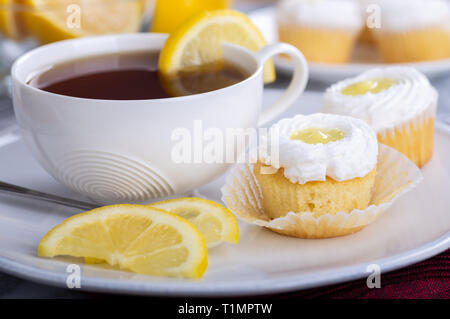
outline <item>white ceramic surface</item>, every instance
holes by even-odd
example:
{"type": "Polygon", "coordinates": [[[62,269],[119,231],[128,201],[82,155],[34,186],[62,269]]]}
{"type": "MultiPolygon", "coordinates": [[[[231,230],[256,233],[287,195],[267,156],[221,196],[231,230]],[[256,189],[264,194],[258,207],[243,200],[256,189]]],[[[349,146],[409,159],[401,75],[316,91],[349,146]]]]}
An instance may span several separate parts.
{"type": "MultiPolygon", "coordinates": [[[[348,64],[337,65],[322,63],[308,63],[310,72],[310,79],[328,83],[336,82],[343,79],[357,75],[372,68],[377,67],[393,66],[399,64],[383,64],[380,59],[379,55],[370,47],[362,45],[358,45],[348,64]]],[[[274,7],[269,7],[253,11],[249,16],[254,23],[260,28],[268,43],[273,43],[278,41],[277,27],[275,20],[274,7]]],[[[410,66],[414,67],[431,78],[450,72],[450,59],[433,61],[412,63],[405,63],[400,65],[410,66]]],[[[292,73],[292,67],[286,58],[276,58],[275,62],[278,70],[285,73],[292,73]]]]}
{"type": "MultiPolygon", "coordinates": [[[[184,193],[207,183],[221,175],[229,166],[225,163],[176,163],[172,157],[172,148],[181,136],[173,141],[175,129],[181,129],[195,137],[195,122],[200,120],[204,129],[250,128],[267,122],[285,110],[304,90],[308,77],[306,61],[298,50],[288,44],[272,44],[255,53],[234,45],[224,45],[224,58],[247,70],[251,77],[232,86],[202,94],[162,99],[125,101],[82,99],[45,92],[27,84],[31,78],[59,63],[89,56],[133,51],[160,50],[168,36],[161,34],[144,33],[140,34],[112,35],[63,41],[40,47],[27,53],[16,61],[12,69],[13,97],[15,114],[25,141],[33,154],[41,164],[54,178],[72,189],[101,203],[130,202],[143,202],[184,193]],[[296,75],[284,94],[269,108],[261,112],[263,88],[262,66],[266,60],[279,53],[288,54],[292,59],[296,75]]],[[[224,144],[224,154],[229,149],[234,146],[224,144]]]]}
{"type": "MultiPolygon", "coordinates": [[[[450,135],[437,131],[434,157],[423,169],[424,179],[420,185],[400,199],[376,222],[359,232],[346,237],[318,240],[307,240],[285,237],[261,228],[240,223],[240,241],[238,245],[225,244],[209,250],[209,266],[203,280],[197,281],[148,277],[101,266],[84,265],[80,259],[68,258],[43,259],[36,256],[38,242],[48,229],[78,211],[72,209],[34,201],[29,201],[0,194],[0,270],[27,279],[66,288],[67,275],[66,268],[69,263],[78,263],[82,269],[81,289],[85,290],[160,296],[233,296],[278,293],[335,283],[353,279],[367,277],[366,267],[370,264],[379,264],[381,268],[381,282],[383,286],[383,273],[417,262],[450,248],[450,199],[447,192],[450,187],[450,135]]],[[[32,157],[17,133],[0,135],[0,180],[73,198],[84,199],[53,180],[32,157]]],[[[282,117],[290,117],[298,113],[310,114],[318,110],[322,94],[306,92],[282,117]]],[[[201,193],[211,199],[219,200],[225,178],[221,178],[200,189],[201,193]]],[[[269,104],[277,98],[281,92],[277,90],[269,90],[264,94],[265,104],[269,104]]]]}

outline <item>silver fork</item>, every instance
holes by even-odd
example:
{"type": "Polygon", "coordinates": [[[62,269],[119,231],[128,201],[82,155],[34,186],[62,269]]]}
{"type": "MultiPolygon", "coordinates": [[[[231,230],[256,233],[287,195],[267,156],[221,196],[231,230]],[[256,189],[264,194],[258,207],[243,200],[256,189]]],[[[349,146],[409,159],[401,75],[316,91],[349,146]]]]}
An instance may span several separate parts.
{"type": "Polygon", "coordinates": [[[45,201],[57,204],[80,209],[86,210],[90,210],[99,207],[99,205],[71,199],[63,197],[45,193],[30,189],[7,183],[0,181],[0,193],[4,193],[16,195],[20,197],[28,198],[38,200],[45,201]]]}

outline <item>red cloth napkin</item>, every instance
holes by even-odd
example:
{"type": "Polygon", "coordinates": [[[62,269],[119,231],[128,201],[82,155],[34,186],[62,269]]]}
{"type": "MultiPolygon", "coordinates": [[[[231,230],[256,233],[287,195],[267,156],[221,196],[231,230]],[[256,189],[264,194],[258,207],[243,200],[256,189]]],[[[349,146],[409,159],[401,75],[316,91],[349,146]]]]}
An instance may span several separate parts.
{"type": "Polygon", "coordinates": [[[381,273],[381,288],[377,288],[369,289],[366,284],[366,279],[355,280],[347,283],[312,289],[281,295],[280,298],[313,298],[336,299],[365,298],[375,299],[394,298],[433,298],[446,299],[450,298],[450,249],[439,255],[414,265],[395,271],[388,273],[381,273]]]}

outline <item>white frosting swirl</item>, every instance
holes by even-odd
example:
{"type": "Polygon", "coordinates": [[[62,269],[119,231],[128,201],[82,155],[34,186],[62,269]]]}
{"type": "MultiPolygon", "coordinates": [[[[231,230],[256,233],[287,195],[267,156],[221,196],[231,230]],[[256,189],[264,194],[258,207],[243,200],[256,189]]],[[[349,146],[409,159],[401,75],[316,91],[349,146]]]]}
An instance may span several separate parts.
{"type": "Polygon", "coordinates": [[[328,114],[317,113],[312,115],[298,115],[292,118],[284,119],[275,124],[272,128],[278,134],[279,150],[278,164],[274,162],[272,157],[260,155],[259,159],[261,163],[277,168],[284,167],[284,176],[292,182],[302,184],[312,181],[325,181],[327,176],[337,181],[343,181],[367,175],[377,164],[378,146],[376,134],[365,122],[351,117],[328,114]],[[309,144],[302,141],[290,139],[292,133],[309,128],[318,128],[337,129],[342,131],[346,134],[342,139],[324,144],[309,144]]]}
{"type": "Polygon", "coordinates": [[[408,122],[426,110],[429,106],[437,101],[437,92],[430,84],[427,78],[421,73],[415,69],[410,67],[391,67],[387,68],[379,68],[370,70],[356,77],[347,79],[339,82],[328,88],[324,94],[322,112],[352,116],[363,120],[370,124],[374,130],[378,132],[408,122]],[[341,93],[341,90],[352,84],[368,80],[388,78],[397,82],[390,87],[378,93],[373,93],[369,92],[361,95],[345,95],[341,93]]]}
{"type": "Polygon", "coordinates": [[[309,26],[332,28],[359,29],[363,26],[363,17],[361,13],[361,8],[359,4],[353,0],[284,0],[277,6],[277,19],[279,23],[292,23],[303,24],[309,26]]]}
{"type": "Polygon", "coordinates": [[[448,1],[444,0],[377,0],[377,2],[380,6],[381,10],[380,14],[381,30],[394,31],[402,31],[406,29],[414,29],[444,24],[448,27],[450,24],[450,13],[448,1]]]}

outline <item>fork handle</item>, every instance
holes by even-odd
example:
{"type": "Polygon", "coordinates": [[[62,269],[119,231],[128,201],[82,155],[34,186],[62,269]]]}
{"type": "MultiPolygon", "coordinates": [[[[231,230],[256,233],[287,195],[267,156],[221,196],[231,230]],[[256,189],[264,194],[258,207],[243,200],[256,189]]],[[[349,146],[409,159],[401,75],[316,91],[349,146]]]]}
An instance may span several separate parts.
{"type": "Polygon", "coordinates": [[[14,194],[21,197],[44,201],[66,206],[86,210],[90,210],[99,207],[98,205],[75,200],[63,197],[45,193],[30,189],[7,183],[0,181],[0,193],[14,194]]]}

